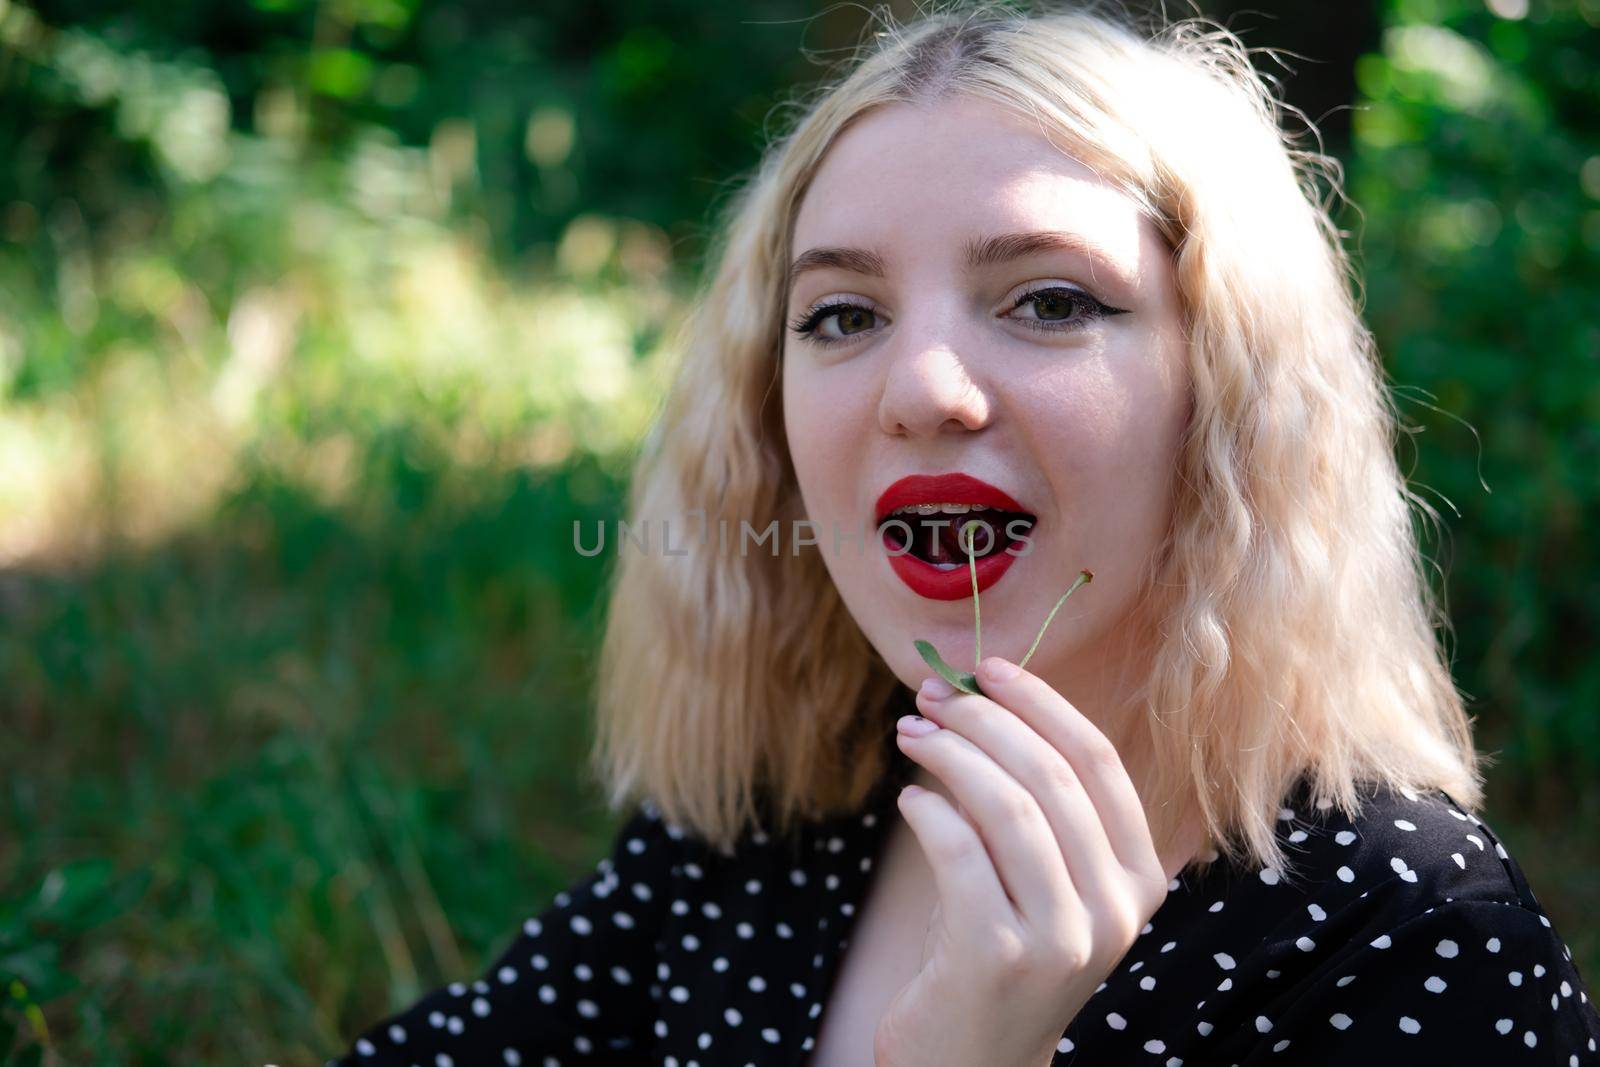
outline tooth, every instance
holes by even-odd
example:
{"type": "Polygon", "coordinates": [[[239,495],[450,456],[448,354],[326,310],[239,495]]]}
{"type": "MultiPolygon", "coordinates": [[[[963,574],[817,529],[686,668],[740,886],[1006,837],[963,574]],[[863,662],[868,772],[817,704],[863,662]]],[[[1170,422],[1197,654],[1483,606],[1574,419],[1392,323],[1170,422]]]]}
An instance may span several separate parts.
{"type": "Polygon", "coordinates": [[[957,515],[990,510],[989,506],[980,504],[948,503],[929,503],[899,506],[889,513],[890,516],[907,515],[931,516],[938,514],[953,514],[957,515]]]}

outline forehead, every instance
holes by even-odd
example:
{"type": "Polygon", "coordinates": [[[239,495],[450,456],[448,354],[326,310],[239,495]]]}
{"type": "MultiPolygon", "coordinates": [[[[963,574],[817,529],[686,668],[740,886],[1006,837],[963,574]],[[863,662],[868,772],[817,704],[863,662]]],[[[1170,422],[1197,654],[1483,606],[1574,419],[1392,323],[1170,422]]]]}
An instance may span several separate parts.
{"type": "Polygon", "coordinates": [[[801,203],[791,239],[796,251],[819,245],[869,245],[884,251],[893,269],[897,258],[957,245],[969,237],[998,232],[1057,230],[1085,236],[1131,269],[1140,259],[1142,217],[1138,204],[1096,171],[1051,142],[1033,121],[997,104],[965,98],[950,98],[928,105],[892,104],[867,114],[844,132],[828,150],[801,203]]]}

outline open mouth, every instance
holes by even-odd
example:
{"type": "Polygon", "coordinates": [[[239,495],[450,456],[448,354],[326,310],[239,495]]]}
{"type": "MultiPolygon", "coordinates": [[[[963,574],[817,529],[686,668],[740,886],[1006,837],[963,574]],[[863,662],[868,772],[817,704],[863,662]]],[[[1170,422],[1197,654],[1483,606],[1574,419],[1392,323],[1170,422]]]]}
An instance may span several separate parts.
{"type": "Polygon", "coordinates": [[[901,506],[880,519],[879,526],[885,547],[894,555],[908,555],[941,571],[967,567],[968,553],[960,534],[970,526],[973,555],[980,562],[999,553],[1018,549],[1035,524],[1035,516],[1026,512],[991,507],[981,504],[943,502],[901,506]]]}
{"type": "Polygon", "coordinates": [[[892,484],[877,501],[875,520],[892,572],[917,595],[933,600],[956,600],[971,596],[974,588],[962,531],[970,525],[977,586],[980,592],[997,582],[1030,547],[1022,543],[1032,538],[1037,526],[1037,516],[1004,491],[984,481],[962,473],[908,476],[892,484]]]}

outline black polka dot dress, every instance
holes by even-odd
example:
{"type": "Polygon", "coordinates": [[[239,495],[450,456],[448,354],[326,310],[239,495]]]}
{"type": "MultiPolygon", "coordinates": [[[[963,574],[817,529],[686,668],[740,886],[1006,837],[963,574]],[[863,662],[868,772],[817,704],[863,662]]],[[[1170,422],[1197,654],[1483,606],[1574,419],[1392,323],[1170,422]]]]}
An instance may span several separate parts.
{"type": "MultiPolygon", "coordinates": [[[[1306,804],[1302,783],[1280,810],[1276,833],[1293,860],[1292,871],[1246,870],[1216,862],[1205,875],[1181,874],[1130,950],[1074,1019],[1065,1020],[1053,1065],[1265,1065],[1600,1064],[1600,1017],[1563,941],[1494,833],[1443,793],[1371,793],[1357,821],[1306,804]]],[[[898,791],[915,770],[888,737],[892,769],[859,813],[809,824],[785,839],[752,832],[728,853],[714,849],[666,821],[648,802],[632,813],[596,870],[525,922],[501,955],[475,980],[452,983],[359,1034],[337,1067],[557,1067],[582,1064],[763,1067],[807,1064],[852,928],[896,809],[898,791]]]]}

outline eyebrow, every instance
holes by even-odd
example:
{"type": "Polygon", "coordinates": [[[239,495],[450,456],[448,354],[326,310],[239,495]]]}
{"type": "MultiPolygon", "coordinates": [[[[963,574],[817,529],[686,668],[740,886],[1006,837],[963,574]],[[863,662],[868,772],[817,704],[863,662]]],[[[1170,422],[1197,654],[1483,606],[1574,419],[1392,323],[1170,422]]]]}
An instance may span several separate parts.
{"type": "MultiPolygon", "coordinates": [[[[1077,234],[1069,231],[1030,231],[999,234],[980,239],[970,239],[964,245],[964,265],[968,273],[990,266],[1046,252],[1071,252],[1106,266],[1116,275],[1126,279],[1126,272],[1119,268],[1117,260],[1103,249],[1077,234]]],[[[786,293],[791,293],[799,277],[809,271],[832,268],[881,279],[887,274],[886,258],[874,250],[848,247],[818,247],[806,251],[795,259],[789,269],[786,293]]]]}

